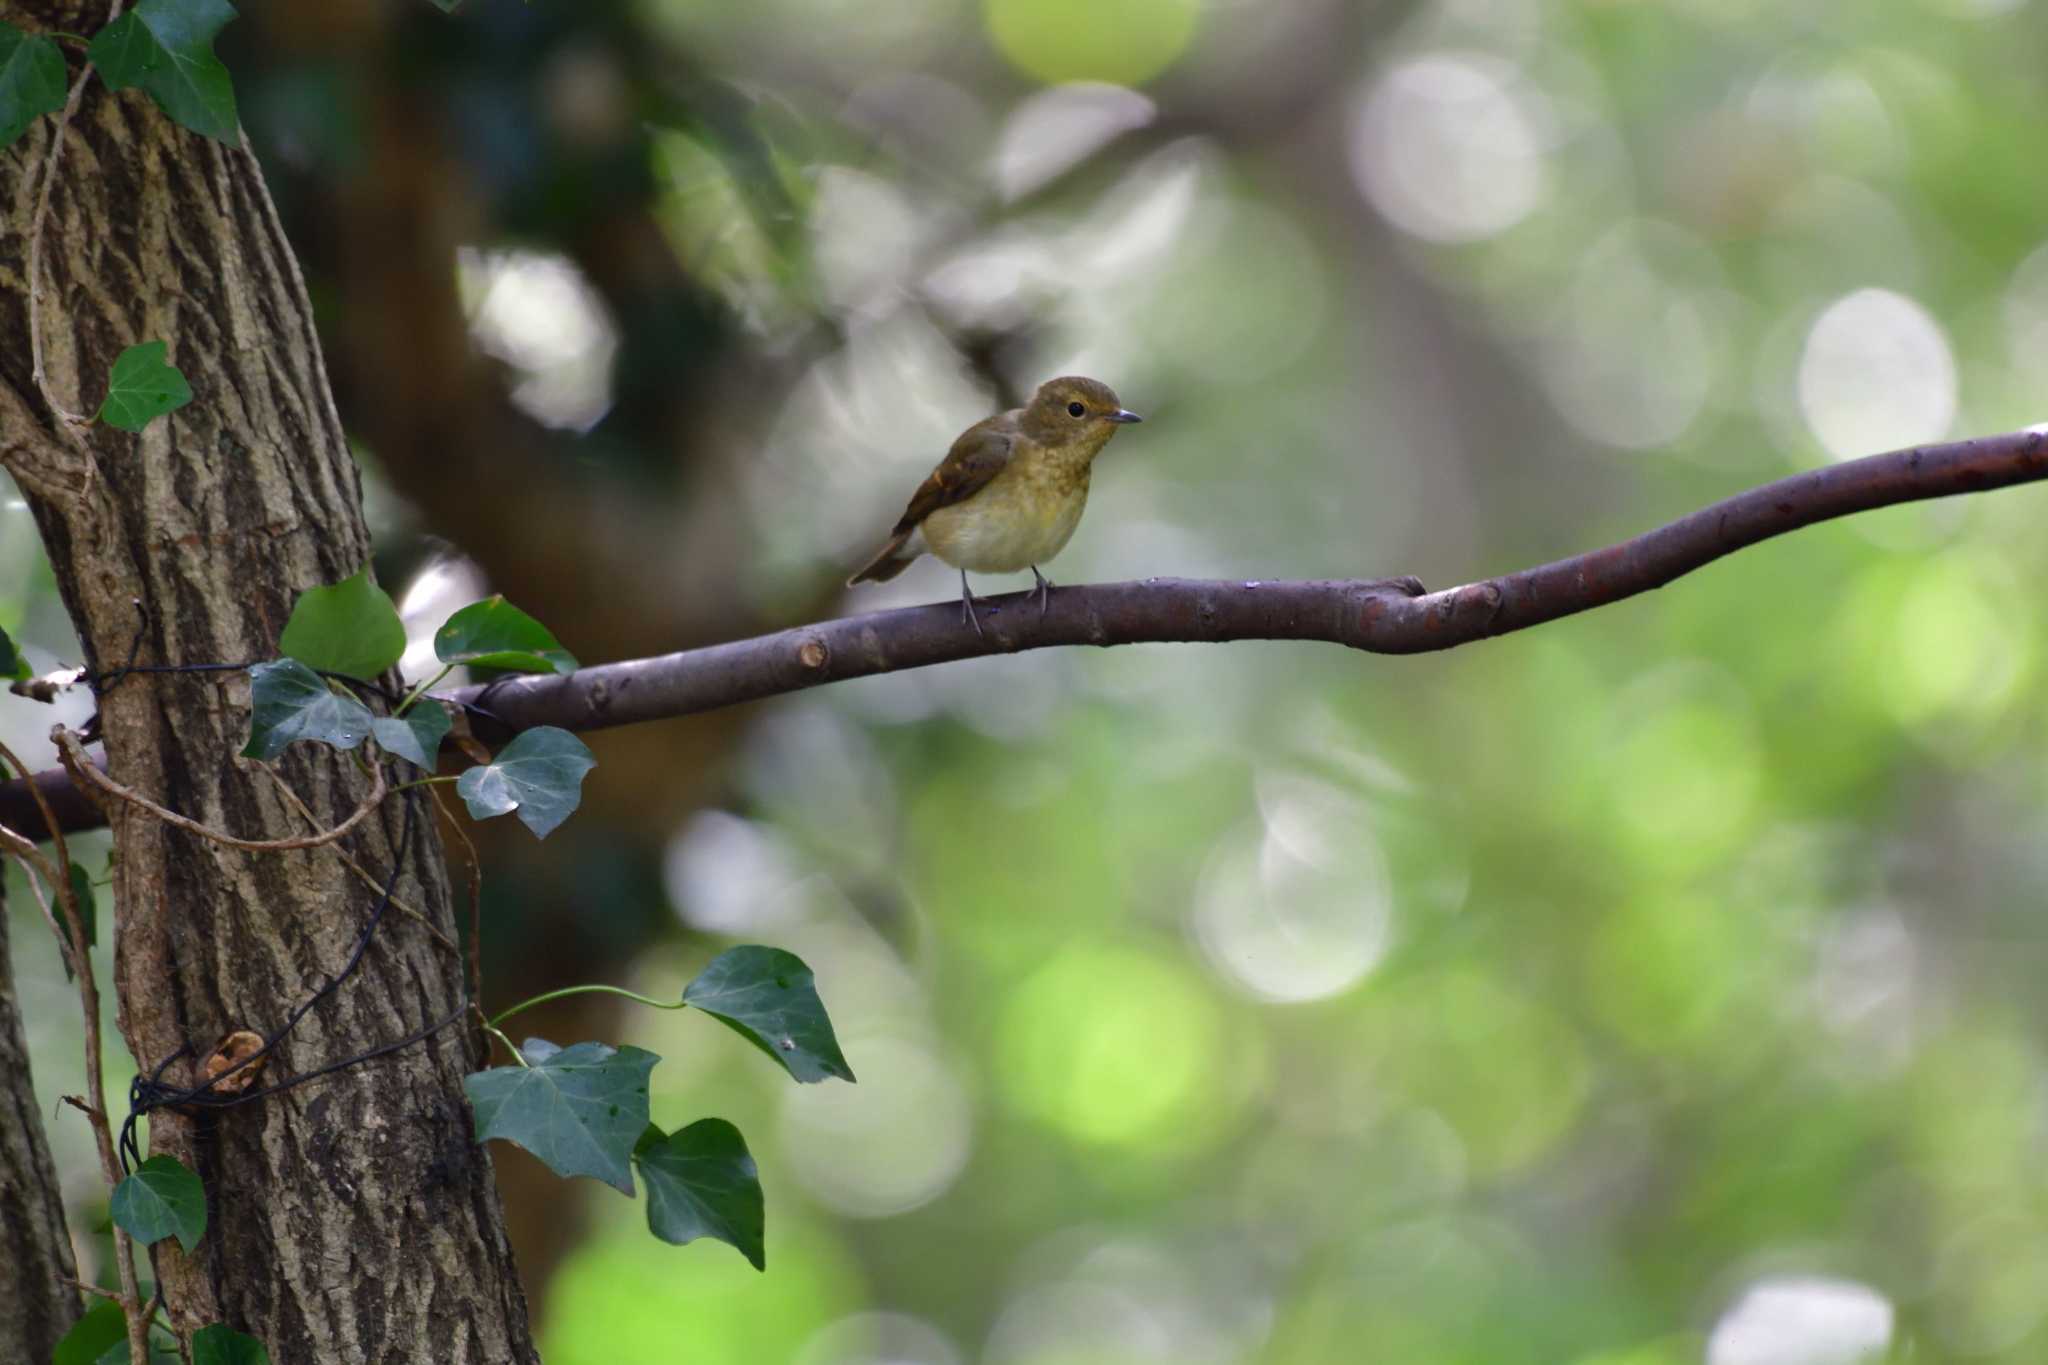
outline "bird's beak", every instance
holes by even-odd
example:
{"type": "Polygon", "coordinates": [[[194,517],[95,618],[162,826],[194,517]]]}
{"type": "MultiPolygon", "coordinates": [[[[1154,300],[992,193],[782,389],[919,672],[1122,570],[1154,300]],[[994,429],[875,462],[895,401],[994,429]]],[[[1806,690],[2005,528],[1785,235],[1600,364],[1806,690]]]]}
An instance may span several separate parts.
{"type": "Polygon", "coordinates": [[[1106,421],[1117,424],[1134,424],[1143,421],[1142,417],[1133,412],[1119,408],[1116,412],[1108,415],[1106,421]]]}

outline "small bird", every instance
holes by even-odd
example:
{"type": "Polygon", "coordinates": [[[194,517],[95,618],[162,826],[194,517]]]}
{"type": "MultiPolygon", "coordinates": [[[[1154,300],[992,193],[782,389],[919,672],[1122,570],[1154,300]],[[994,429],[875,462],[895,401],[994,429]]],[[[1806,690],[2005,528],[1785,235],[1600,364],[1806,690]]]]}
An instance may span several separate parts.
{"type": "Polygon", "coordinates": [[[1109,386],[1090,378],[1065,376],[1041,384],[1029,405],[983,420],[959,435],[946,457],[916,491],[883,548],[847,584],[893,579],[926,551],[960,571],[963,617],[985,636],[966,573],[1012,573],[1030,568],[1043,616],[1053,586],[1037,569],[1064,548],[1084,511],[1092,463],[1119,426],[1143,420],[1125,409],[1109,386]]]}

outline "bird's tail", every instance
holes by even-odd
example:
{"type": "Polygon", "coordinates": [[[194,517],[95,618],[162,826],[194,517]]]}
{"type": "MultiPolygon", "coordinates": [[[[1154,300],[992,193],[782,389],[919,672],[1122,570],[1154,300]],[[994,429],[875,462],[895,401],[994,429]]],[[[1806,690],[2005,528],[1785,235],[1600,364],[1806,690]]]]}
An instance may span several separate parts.
{"type": "Polygon", "coordinates": [[[915,531],[902,531],[893,536],[869,562],[846,581],[850,588],[863,582],[886,582],[903,572],[922,551],[908,546],[915,531]]]}

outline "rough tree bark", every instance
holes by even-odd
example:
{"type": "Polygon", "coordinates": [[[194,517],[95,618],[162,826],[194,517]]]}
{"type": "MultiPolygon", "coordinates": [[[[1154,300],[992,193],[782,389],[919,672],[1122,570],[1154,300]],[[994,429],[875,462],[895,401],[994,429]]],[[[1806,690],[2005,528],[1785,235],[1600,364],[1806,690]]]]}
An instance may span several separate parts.
{"type": "Polygon", "coordinates": [[[29,1058],[13,984],[8,921],[4,901],[0,899],[0,1365],[42,1365],[81,1310],[78,1293],[64,1281],[73,1275],[73,1262],[56,1177],[31,1080],[29,1058]]]}
{"type": "MultiPolygon", "coordinates": [[[[354,573],[369,557],[357,476],[332,403],[302,283],[252,157],[174,126],[138,90],[113,94],[92,79],[65,136],[41,244],[39,333],[48,377],[38,385],[27,345],[0,346],[0,457],[28,497],[90,666],[221,661],[269,656],[298,591],[354,573]],[[162,338],[196,394],[192,404],[135,436],[101,426],[70,433],[52,404],[90,413],[121,348],[162,338]]],[[[218,1320],[263,1339],[273,1360],[299,1362],[520,1362],[536,1359],[487,1157],[474,1141],[460,1076],[476,1065],[467,1029],[453,1026],[412,1047],[204,1121],[153,1114],[150,1145],[193,1166],[209,1190],[210,1228],[192,1257],[163,1242],[155,1255],[170,1314],[182,1331],[218,1320]]],[[[376,897],[342,865],[335,848],[262,855],[199,840],[126,806],[114,812],[116,972],[121,1031],[145,1070],[188,1045],[202,1056],[231,1028],[267,1033],[340,967],[376,897]]],[[[108,762],[114,777],[173,809],[250,839],[308,832],[271,779],[236,756],[246,732],[247,679],[238,673],[134,676],[108,689],[99,704],[108,762]]],[[[456,1010],[463,997],[462,962],[415,921],[392,914],[356,973],[297,1026],[263,1079],[271,1083],[412,1033],[456,1010]]],[[[0,159],[0,337],[30,335],[29,237],[54,119],[44,119],[0,159]]],[[[278,772],[326,824],[360,801],[369,781],[350,758],[298,745],[278,772]]],[[[396,895],[450,937],[455,929],[439,837],[425,808],[407,846],[396,895]]],[[[340,847],[371,868],[388,868],[400,843],[406,802],[392,798],[340,847]]],[[[0,18],[27,29],[91,27],[74,4],[0,3],[0,18]]]]}

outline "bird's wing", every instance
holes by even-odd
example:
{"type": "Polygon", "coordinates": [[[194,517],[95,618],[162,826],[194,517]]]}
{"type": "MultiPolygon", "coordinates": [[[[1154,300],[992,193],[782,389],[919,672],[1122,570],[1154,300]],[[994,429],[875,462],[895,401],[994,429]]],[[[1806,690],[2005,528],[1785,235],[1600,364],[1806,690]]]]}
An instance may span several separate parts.
{"type": "Polygon", "coordinates": [[[917,490],[893,531],[899,534],[911,531],[934,511],[966,499],[986,486],[1010,461],[1017,435],[1008,414],[976,424],[957,438],[946,457],[917,490]]]}

